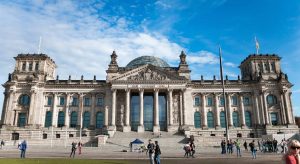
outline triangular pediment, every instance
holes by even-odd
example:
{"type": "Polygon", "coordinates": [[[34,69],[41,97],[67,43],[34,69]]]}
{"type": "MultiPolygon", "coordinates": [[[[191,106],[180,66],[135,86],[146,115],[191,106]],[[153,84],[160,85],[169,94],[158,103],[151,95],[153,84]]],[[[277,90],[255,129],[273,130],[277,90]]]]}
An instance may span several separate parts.
{"type": "Polygon", "coordinates": [[[186,79],[175,74],[175,71],[171,72],[162,68],[154,66],[150,64],[147,64],[126,72],[112,79],[112,81],[162,81],[181,80],[186,80],[186,79]]]}

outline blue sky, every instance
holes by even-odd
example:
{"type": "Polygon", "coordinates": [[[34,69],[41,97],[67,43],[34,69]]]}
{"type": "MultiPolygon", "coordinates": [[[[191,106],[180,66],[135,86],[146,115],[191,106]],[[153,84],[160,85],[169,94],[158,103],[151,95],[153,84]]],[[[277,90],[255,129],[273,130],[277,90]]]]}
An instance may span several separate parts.
{"type": "MultiPolygon", "coordinates": [[[[69,74],[75,79],[80,79],[80,75],[85,75],[85,79],[92,79],[93,75],[97,75],[97,79],[105,79],[105,71],[110,60],[109,56],[115,49],[118,55],[118,62],[120,66],[124,66],[134,58],[144,55],[151,55],[159,57],[165,60],[172,66],[177,66],[179,62],[179,55],[181,50],[186,51],[188,62],[192,71],[192,79],[199,79],[202,74],[205,79],[212,79],[214,74],[219,76],[217,53],[219,43],[222,47],[224,60],[224,70],[230,79],[236,79],[240,72],[238,68],[240,62],[250,54],[255,53],[255,47],[254,36],[256,36],[260,44],[260,53],[266,53],[277,54],[282,57],[281,64],[283,72],[288,74],[290,81],[293,85],[293,106],[295,115],[300,116],[300,77],[298,73],[300,66],[299,56],[300,52],[300,1],[296,0],[283,1],[279,0],[175,0],[136,0],[72,1],[65,0],[61,1],[25,0],[19,1],[1,0],[0,5],[0,50],[1,58],[0,81],[3,85],[7,79],[7,74],[13,71],[15,62],[13,57],[20,53],[37,53],[39,37],[42,37],[42,52],[48,54],[58,64],[57,73],[61,79],[67,79],[69,74]]],[[[3,104],[3,95],[0,95],[0,104],[3,104]]]]}

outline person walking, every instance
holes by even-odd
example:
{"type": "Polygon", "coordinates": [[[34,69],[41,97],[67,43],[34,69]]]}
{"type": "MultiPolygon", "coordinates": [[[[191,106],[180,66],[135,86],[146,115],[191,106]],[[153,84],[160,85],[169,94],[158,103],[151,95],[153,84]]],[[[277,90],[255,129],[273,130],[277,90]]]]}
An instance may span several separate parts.
{"type": "Polygon", "coordinates": [[[150,164],[154,164],[154,157],[155,145],[153,144],[151,139],[149,139],[149,142],[147,146],[147,152],[145,153],[148,153],[150,162],[150,164]]]}
{"type": "Polygon", "coordinates": [[[155,141],[155,152],[154,150],[155,156],[154,155],[155,162],[156,164],[160,164],[160,158],[161,152],[159,144],[158,146],[158,141],[155,141]]]}
{"type": "Polygon", "coordinates": [[[190,155],[192,158],[196,158],[194,157],[195,151],[195,145],[192,140],[190,143],[190,155]]]}
{"type": "Polygon", "coordinates": [[[225,140],[222,140],[221,145],[221,150],[222,148],[221,154],[226,154],[226,144],[225,140]]]}
{"type": "Polygon", "coordinates": [[[191,150],[190,145],[188,142],[185,146],[184,144],[184,149],[185,153],[184,157],[189,158],[190,150],[191,150]]]}
{"type": "Polygon", "coordinates": [[[235,143],[237,155],[237,157],[241,157],[241,149],[240,148],[241,144],[239,140],[237,139],[235,143]]]}
{"type": "Polygon", "coordinates": [[[78,147],[78,153],[80,156],[81,153],[82,143],[79,141],[77,145],[78,147]]]}
{"type": "Polygon", "coordinates": [[[255,147],[255,140],[253,140],[250,144],[249,142],[249,146],[252,154],[252,159],[256,159],[256,153],[257,149],[255,147]]]}
{"type": "Polygon", "coordinates": [[[1,150],[3,148],[4,144],[4,142],[2,138],[1,142],[0,146],[1,144],[1,150]]]}
{"type": "Polygon", "coordinates": [[[286,164],[298,164],[300,163],[300,159],[299,155],[300,151],[300,142],[297,140],[293,140],[289,141],[288,145],[288,149],[287,153],[283,156],[283,160],[284,160],[286,164]]]}
{"type": "Polygon", "coordinates": [[[245,149],[245,151],[248,151],[247,145],[248,146],[246,139],[243,145],[245,149]]]}
{"type": "Polygon", "coordinates": [[[71,147],[71,151],[70,158],[71,158],[73,154],[73,158],[74,158],[77,147],[77,144],[74,142],[72,142],[71,147]]]}
{"type": "Polygon", "coordinates": [[[27,143],[25,139],[19,146],[20,152],[21,150],[20,158],[25,158],[26,148],[27,150],[27,143]]]}

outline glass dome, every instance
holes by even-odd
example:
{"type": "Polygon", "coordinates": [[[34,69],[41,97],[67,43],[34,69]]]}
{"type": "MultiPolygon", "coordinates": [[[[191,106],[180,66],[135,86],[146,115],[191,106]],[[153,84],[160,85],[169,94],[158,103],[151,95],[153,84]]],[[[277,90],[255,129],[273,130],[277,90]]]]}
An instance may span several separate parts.
{"type": "Polygon", "coordinates": [[[128,63],[126,67],[135,67],[147,64],[149,64],[160,67],[170,67],[165,61],[159,58],[152,56],[142,56],[137,58],[136,58],[130,62],[128,63]]]}

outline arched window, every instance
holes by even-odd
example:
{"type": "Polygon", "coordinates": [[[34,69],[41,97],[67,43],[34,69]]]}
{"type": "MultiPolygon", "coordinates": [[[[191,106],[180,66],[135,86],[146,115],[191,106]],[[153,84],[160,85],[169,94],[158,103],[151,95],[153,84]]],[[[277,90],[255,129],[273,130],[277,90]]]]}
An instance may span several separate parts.
{"type": "Polygon", "coordinates": [[[214,119],[213,114],[211,111],[207,113],[207,118],[208,128],[214,128],[214,119]]]}
{"type": "Polygon", "coordinates": [[[86,112],[88,111],[84,112],[83,119],[83,128],[89,128],[90,124],[90,112],[86,112]]]}
{"type": "Polygon", "coordinates": [[[246,125],[247,127],[251,127],[252,126],[251,113],[248,111],[246,111],[245,114],[245,119],[246,125]]]}
{"type": "Polygon", "coordinates": [[[104,117],[102,112],[97,112],[96,117],[96,128],[103,128],[104,117]]]}
{"type": "Polygon", "coordinates": [[[277,104],[277,99],[275,95],[270,94],[270,95],[267,96],[267,104],[270,106],[277,104]]]}
{"type": "Polygon", "coordinates": [[[195,112],[194,115],[194,124],[195,128],[201,128],[201,116],[200,112],[195,112]]]}
{"type": "Polygon", "coordinates": [[[58,127],[63,127],[64,126],[65,118],[65,113],[62,111],[61,110],[58,114],[58,127]]]}
{"type": "Polygon", "coordinates": [[[223,111],[221,111],[220,114],[220,120],[221,126],[222,128],[226,128],[225,116],[225,112],[223,111]]]}
{"type": "Polygon", "coordinates": [[[278,116],[276,112],[272,112],[271,115],[271,119],[272,125],[276,125],[274,126],[278,125],[278,116]]]}
{"type": "Polygon", "coordinates": [[[20,96],[19,100],[19,104],[24,106],[28,106],[30,103],[30,97],[28,95],[24,94],[20,96]]]}
{"type": "Polygon", "coordinates": [[[233,125],[234,127],[238,127],[239,125],[239,118],[238,111],[237,113],[236,111],[232,113],[233,125]]]}
{"type": "Polygon", "coordinates": [[[46,113],[45,122],[45,127],[49,127],[52,126],[52,112],[51,111],[47,111],[46,113]]]}
{"type": "Polygon", "coordinates": [[[70,127],[75,128],[77,124],[77,112],[72,112],[71,114],[70,127]]]}

